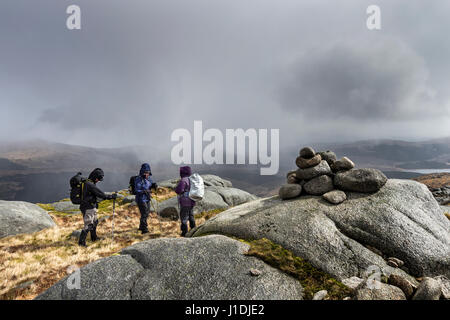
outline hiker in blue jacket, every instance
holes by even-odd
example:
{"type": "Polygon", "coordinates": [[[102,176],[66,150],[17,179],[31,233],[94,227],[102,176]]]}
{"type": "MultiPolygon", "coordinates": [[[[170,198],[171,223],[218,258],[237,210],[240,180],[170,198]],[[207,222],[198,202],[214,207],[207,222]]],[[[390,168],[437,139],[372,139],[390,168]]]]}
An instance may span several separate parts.
{"type": "Polygon", "coordinates": [[[157,184],[153,182],[150,176],[152,175],[150,165],[147,163],[143,163],[141,167],[139,175],[135,180],[135,191],[136,193],[135,200],[139,208],[140,214],[141,214],[139,230],[144,234],[149,232],[148,227],[147,220],[149,215],[150,209],[151,193],[150,189],[152,188],[157,189],[157,184]]]}

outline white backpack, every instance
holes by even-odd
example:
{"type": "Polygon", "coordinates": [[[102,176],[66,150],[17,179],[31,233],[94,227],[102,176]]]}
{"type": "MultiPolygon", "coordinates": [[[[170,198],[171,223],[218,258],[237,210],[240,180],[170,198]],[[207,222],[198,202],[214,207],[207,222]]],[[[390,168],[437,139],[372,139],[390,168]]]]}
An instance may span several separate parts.
{"type": "Polygon", "coordinates": [[[204,183],[202,178],[199,174],[195,173],[189,177],[190,183],[190,185],[189,198],[195,201],[199,201],[203,199],[204,193],[204,183]]]}

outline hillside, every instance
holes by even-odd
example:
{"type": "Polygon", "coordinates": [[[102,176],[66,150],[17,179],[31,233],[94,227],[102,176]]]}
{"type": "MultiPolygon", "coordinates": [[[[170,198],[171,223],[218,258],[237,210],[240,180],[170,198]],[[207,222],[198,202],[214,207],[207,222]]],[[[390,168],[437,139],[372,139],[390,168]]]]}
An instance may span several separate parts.
{"type": "Polygon", "coordinates": [[[432,174],[421,175],[419,177],[412,179],[425,184],[429,188],[441,188],[446,186],[450,186],[450,173],[436,173],[432,174]]]}
{"type": "Polygon", "coordinates": [[[370,167],[375,167],[386,170],[401,170],[408,171],[408,169],[450,169],[450,137],[417,142],[413,142],[398,140],[368,140],[342,144],[318,144],[322,149],[331,148],[335,151],[338,156],[345,155],[358,162],[361,166],[370,167]]]}

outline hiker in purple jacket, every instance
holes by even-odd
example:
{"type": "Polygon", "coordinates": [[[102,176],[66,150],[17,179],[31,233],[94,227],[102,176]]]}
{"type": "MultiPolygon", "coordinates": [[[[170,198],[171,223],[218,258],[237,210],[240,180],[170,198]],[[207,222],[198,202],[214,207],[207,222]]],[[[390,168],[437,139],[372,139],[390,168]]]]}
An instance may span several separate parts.
{"type": "Polygon", "coordinates": [[[191,229],[195,227],[195,221],[193,213],[193,208],[196,202],[189,198],[190,183],[189,176],[192,174],[190,166],[185,166],[180,168],[180,176],[181,178],[175,190],[178,195],[178,200],[180,208],[181,232],[182,232],[181,236],[185,236],[188,230],[187,222],[189,221],[189,224],[191,229]]]}

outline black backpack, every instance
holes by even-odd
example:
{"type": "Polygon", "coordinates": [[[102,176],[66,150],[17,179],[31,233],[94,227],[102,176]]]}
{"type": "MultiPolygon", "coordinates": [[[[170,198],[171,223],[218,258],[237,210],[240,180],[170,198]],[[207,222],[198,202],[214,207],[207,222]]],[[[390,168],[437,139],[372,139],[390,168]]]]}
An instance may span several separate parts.
{"type": "Polygon", "coordinates": [[[84,189],[86,178],[82,177],[82,173],[78,172],[77,174],[70,179],[70,185],[71,189],[70,194],[70,199],[73,204],[81,204],[84,192],[84,189]]]}
{"type": "Polygon", "coordinates": [[[135,186],[136,177],[137,178],[140,176],[132,176],[131,178],[130,176],[129,185],[129,191],[132,195],[136,195],[135,186]]]}

